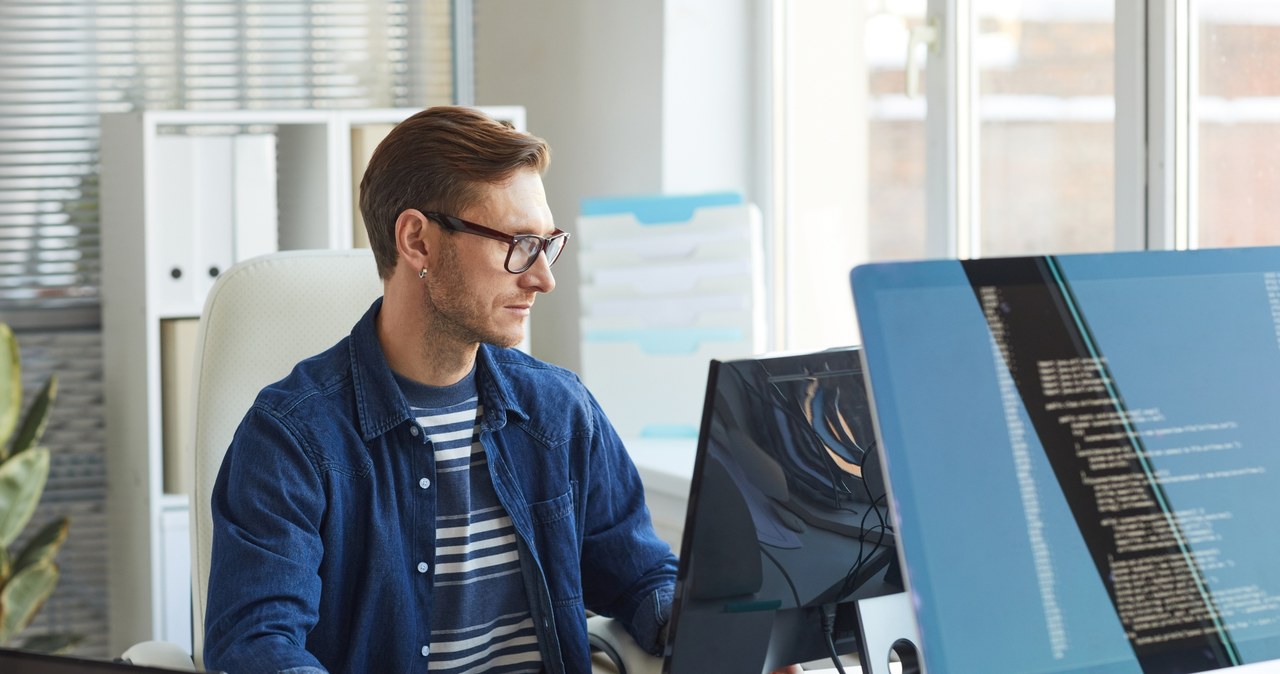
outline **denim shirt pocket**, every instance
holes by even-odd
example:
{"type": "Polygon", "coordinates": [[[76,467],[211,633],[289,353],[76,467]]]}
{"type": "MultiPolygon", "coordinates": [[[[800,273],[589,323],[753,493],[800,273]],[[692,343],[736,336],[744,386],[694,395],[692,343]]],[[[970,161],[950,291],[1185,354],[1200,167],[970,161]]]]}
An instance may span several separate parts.
{"type": "Polygon", "coordinates": [[[577,488],[576,482],[571,481],[569,491],[555,498],[529,505],[529,512],[535,538],[534,543],[554,606],[561,607],[581,603],[580,560],[576,521],[574,514],[574,499],[577,488]]]}

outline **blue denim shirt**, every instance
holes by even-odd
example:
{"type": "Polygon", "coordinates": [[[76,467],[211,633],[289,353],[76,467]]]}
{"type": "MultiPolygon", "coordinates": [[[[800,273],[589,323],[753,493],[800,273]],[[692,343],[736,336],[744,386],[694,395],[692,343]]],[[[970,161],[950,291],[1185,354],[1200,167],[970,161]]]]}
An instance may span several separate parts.
{"type": "MultiPolygon", "coordinates": [[[[418,572],[418,563],[434,559],[435,531],[434,462],[381,350],[373,322],[382,304],[378,299],[346,338],[330,349],[297,365],[288,377],[263,389],[234,436],[218,475],[212,499],[214,533],[205,630],[205,665],[237,674],[252,672],[427,672],[432,574],[418,572]]],[[[669,611],[676,563],[668,545],[655,536],[636,469],[598,404],[573,373],[512,350],[481,345],[477,358],[477,384],[484,411],[479,433],[495,488],[516,529],[524,580],[547,672],[590,672],[585,610],[619,618],[640,644],[655,652],[669,611]]]]}

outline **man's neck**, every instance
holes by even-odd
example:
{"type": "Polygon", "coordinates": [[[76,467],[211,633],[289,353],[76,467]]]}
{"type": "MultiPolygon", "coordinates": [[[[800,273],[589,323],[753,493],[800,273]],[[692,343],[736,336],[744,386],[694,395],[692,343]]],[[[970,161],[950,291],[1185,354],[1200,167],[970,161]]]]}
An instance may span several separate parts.
{"type": "Polygon", "coordinates": [[[441,340],[427,336],[421,338],[419,356],[406,364],[406,369],[402,370],[392,365],[394,370],[419,382],[432,386],[447,386],[457,383],[469,374],[473,369],[479,345],[474,343],[460,348],[447,348],[448,340],[441,340]]]}
{"type": "Polygon", "coordinates": [[[479,344],[473,342],[464,343],[441,331],[433,330],[420,314],[389,307],[385,301],[376,321],[377,334],[383,351],[392,370],[415,381],[432,386],[448,386],[456,383],[466,376],[474,366],[479,344]]]}

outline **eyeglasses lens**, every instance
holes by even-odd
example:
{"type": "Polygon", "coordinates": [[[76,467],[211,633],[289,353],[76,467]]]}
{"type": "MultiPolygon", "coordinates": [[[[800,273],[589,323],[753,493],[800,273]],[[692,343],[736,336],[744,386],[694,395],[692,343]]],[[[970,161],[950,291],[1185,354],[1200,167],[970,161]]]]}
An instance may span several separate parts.
{"type": "MultiPolygon", "coordinates": [[[[524,271],[532,266],[538,254],[544,251],[544,239],[534,236],[518,237],[513,246],[511,257],[511,269],[524,271]]],[[[554,264],[564,247],[567,238],[563,236],[558,236],[545,240],[545,252],[549,265],[554,264]]]]}
{"type": "Polygon", "coordinates": [[[545,247],[545,252],[549,264],[554,264],[563,250],[567,239],[565,235],[560,235],[548,240],[545,247]]]}
{"type": "Polygon", "coordinates": [[[511,260],[512,266],[516,269],[526,269],[530,266],[541,247],[541,241],[538,237],[517,237],[516,241],[513,245],[511,260]]]}

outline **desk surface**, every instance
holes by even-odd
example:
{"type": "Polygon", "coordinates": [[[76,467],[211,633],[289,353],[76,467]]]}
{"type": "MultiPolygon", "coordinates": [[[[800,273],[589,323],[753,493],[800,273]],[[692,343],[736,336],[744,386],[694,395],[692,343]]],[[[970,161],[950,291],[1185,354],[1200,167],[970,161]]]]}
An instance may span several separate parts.
{"type": "MultiPolygon", "coordinates": [[[[617,674],[617,670],[605,655],[597,653],[592,656],[592,674],[617,674]]],[[[808,663],[809,665],[803,670],[805,674],[840,674],[834,667],[824,667],[818,663],[808,663]]],[[[844,664],[845,674],[863,674],[860,666],[853,664],[844,664]]],[[[901,666],[897,663],[890,663],[890,674],[901,674],[901,666]]]]}
{"type": "Polygon", "coordinates": [[[624,443],[640,475],[646,490],[658,492],[683,499],[687,497],[695,463],[697,440],[692,438],[687,439],[663,440],[624,438],[624,443]]]}

